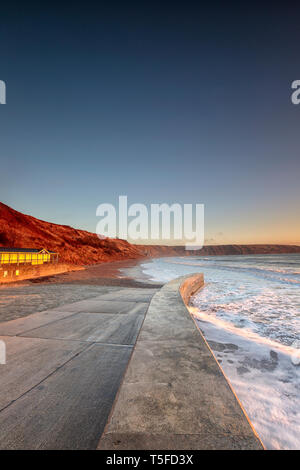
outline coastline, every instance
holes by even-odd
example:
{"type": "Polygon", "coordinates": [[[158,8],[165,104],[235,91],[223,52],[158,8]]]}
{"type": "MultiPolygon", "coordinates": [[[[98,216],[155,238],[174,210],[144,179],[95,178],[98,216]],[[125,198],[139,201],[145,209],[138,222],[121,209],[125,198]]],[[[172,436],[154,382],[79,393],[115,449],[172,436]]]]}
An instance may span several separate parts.
{"type": "Polygon", "coordinates": [[[38,284],[42,285],[51,284],[64,284],[68,283],[73,284],[97,285],[102,286],[106,285],[130,287],[157,287],[162,286],[162,283],[151,281],[147,275],[143,271],[140,266],[142,264],[151,263],[152,258],[143,258],[141,259],[129,259],[125,260],[108,262],[93,265],[81,266],[83,267],[74,266],[74,268],[64,272],[56,274],[52,274],[13,282],[0,284],[0,290],[38,284]]]}
{"type": "Polygon", "coordinates": [[[191,295],[203,288],[204,280],[202,273],[178,278],[164,285],[152,298],[124,377],[106,426],[98,446],[98,450],[151,450],[156,449],[173,450],[184,449],[195,450],[262,450],[263,446],[251,423],[213,354],[186,307],[191,295]]]}
{"type": "Polygon", "coordinates": [[[299,315],[300,257],[296,254],[291,255],[239,256],[200,259],[154,260],[152,265],[146,265],[145,270],[150,277],[164,283],[186,273],[205,272],[206,287],[192,299],[191,309],[201,330],[231,383],[265,445],[269,449],[297,449],[299,445],[299,389],[300,369],[292,359],[300,357],[295,342],[299,334],[299,315]]]}
{"type": "MultiPolygon", "coordinates": [[[[103,263],[99,265],[87,266],[79,271],[74,271],[29,281],[22,281],[15,285],[7,286],[1,291],[4,302],[7,293],[8,305],[0,304],[0,323],[4,333],[7,326],[2,323],[17,320],[17,325],[27,324],[36,320],[38,323],[40,317],[46,320],[48,316],[57,315],[57,321],[68,321],[63,319],[66,311],[72,312],[76,303],[91,301],[92,306],[96,299],[103,295],[109,296],[110,301],[117,302],[119,295],[122,303],[127,299],[123,294],[133,290],[138,300],[144,291],[148,296],[150,291],[154,294],[157,289],[166,283],[161,279],[158,283],[151,281],[151,265],[154,259],[145,259],[138,260],[131,260],[103,263]],[[142,264],[145,271],[143,273],[142,264]]],[[[187,259],[187,270],[196,269],[194,262],[190,264],[187,259]]],[[[170,308],[173,312],[172,303],[167,302],[165,306],[170,314],[170,308]]],[[[74,328],[71,315],[68,329],[74,328]]],[[[172,316],[172,329],[177,320],[172,316]]],[[[60,339],[60,331],[56,330],[55,335],[60,339]]],[[[168,260],[164,257],[161,261],[165,265],[168,260]]],[[[171,263],[172,266],[179,266],[178,263],[171,263]]],[[[201,270],[204,264],[201,260],[201,270]]],[[[7,335],[12,335],[10,330],[7,335]]],[[[216,357],[220,359],[217,352],[216,357]]]]}

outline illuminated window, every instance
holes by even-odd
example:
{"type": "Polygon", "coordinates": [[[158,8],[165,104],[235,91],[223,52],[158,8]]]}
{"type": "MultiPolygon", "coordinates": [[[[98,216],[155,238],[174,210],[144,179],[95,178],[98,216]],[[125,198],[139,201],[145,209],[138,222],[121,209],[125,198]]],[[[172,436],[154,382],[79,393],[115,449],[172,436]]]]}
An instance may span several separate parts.
{"type": "Polygon", "coordinates": [[[6,277],[7,277],[8,273],[8,271],[4,271],[4,272],[3,276],[6,277]]]}
{"type": "Polygon", "coordinates": [[[15,276],[19,276],[19,270],[16,270],[15,274],[17,275],[15,276]]]}

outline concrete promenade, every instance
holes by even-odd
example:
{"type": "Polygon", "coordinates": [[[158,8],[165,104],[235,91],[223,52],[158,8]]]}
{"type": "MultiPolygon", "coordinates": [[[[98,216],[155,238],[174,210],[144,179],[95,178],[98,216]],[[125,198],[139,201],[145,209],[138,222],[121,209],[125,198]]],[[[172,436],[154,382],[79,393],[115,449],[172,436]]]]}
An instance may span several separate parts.
{"type": "MultiPolygon", "coordinates": [[[[7,365],[0,365],[0,449],[98,449],[120,450],[151,449],[259,449],[263,448],[213,355],[184,304],[204,283],[202,274],[176,279],[160,288],[156,286],[124,287],[116,285],[96,285],[97,292],[85,290],[88,298],[22,317],[22,309],[16,310],[19,318],[0,323],[0,339],[7,344],[7,365]]],[[[52,285],[51,289],[58,294],[60,285],[52,285]]],[[[74,281],[72,289],[84,288],[74,281]]],[[[28,294],[32,297],[36,293],[30,288],[28,294]]]]}
{"type": "Polygon", "coordinates": [[[147,310],[151,299],[157,289],[151,288],[131,288],[102,286],[100,295],[87,300],[83,300],[0,324],[0,339],[6,342],[7,356],[7,365],[0,365],[0,449],[95,449],[102,433],[147,310]]]}
{"type": "Polygon", "coordinates": [[[194,275],[177,279],[167,284],[153,297],[140,333],[124,379],[108,422],[99,444],[98,449],[121,450],[146,449],[150,450],[219,449],[259,450],[263,447],[205,340],[185,305],[191,295],[204,285],[203,275],[194,275]]]}

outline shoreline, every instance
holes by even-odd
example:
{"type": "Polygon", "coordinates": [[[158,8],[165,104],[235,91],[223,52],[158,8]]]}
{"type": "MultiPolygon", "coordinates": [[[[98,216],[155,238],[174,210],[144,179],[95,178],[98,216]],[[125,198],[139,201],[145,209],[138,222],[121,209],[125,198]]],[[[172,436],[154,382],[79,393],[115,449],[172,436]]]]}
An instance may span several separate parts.
{"type": "Polygon", "coordinates": [[[105,428],[98,445],[98,450],[188,450],[262,450],[264,447],[235,393],[187,308],[190,297],[204,286],[204,274],[195,274],[177,278],[164,285],[152,298],[122,382],[105,428]]]}
{"type": "Polygon", "coordinates": [[[174,277],[194,272],[203,271],[206,279],[206,288],[192,299],[190,312],[195,314],[198,325],[225,372],[267,449],[294,449],[299,447],[299,421],[297,413],[299,408],[298,386],[300,377],[300,369],[292,359],[300,356],[297,344],[293,345],[299,334],[299,311],[300,259],[299,255],[256,256],[252,257],[233,256],[228,259],[224,257],[217,258],[211,263],[209,259],[187,260],[167,260],[168,264],[154,260],[153,266],[145,265],[145,271],[154,279],[168,281],[174,277]]]}
{"type": "Polygon", "coordinates": [[[262,256],[275,255],[279,256],[283,254],[298,255],[298,252],[286,253],[246,253],[224,254],[212,254],[176,255],[177,254],[167,255],[147,256],[139,258],[131,258],[114,261],[108,261],[100,263],[85,265],[68,265],[69,269],[60,273],[56,273],[14,281],[0,283],[0,289],[7,289],[14,287],[36,284],[50,284],[77,283],[91,285],[112,285],[128,287],[150,287],[151,285],[158,287],[162,287],[163,283],[151,280],[149,276],[139,267],[143,264],[149,264],[156,259],[185,258],[227,257],[262,256]]]}
{"type": "Polygon", "coordinates": [[[152,259],[146,258],[142,259],[131,259],[102,263],[93,265],[83,266],[79,269],[74,265],[74,270],[66,271],[62,273],[54,274],[12,282],[0,284],[0,290],[35,285],[60,284],[78,284],[96,286],[106,286],[104,285],[131,287],[151,287],[156,288],[164,285],[159,282],[151,281],[147,275],[145,275],[140,267],[141,264],[150,263],[152,259]]]}
{"type": "MultiPolygon", "coordinates": [[[[0,335],[7,345],[8,359],[1,387],[2,411],[0,415],[0,423],[6,426],[6,432],[0,435],[0,449],[96,449],[102,434],[113,423],[108,417],[116,412],[130,370],[134,372],[133,383],[129,380],[129,387],[134,393],[134,406],[121,406],[122,415],[119,424],[123,442],[118,447],[147,449],[151,448],[182,449],[256,449],[262,447],[216,361],[206,345],[184,303],[203,283],[203,275],[185,277],[187,281],[179,290],[180,278],[160,288],[151,284],[144,288],[113,286],[107,283],[131,280],[129,276],[140,271],[139,263],[118,263],[105,267],[95,267],[85,273],[85,282],[70,277],[61,282],[46,282],[12,290],[9,294],[7,307],[2,303],[4,317],[11,309],[11,317],[0,323],[0,335]],[[183,382],[188,383],[193,399],[187,394],[183,382]],[[224,416],[224,407],[230,412],[224,416]],[[80,427],[77,413],[81,416],[80,427]],[[101,272],[106,278],[97,276],[101,272]],[[130,273],[121,270],[128,268],[130,273]],[[102,286],[103,278],[107,284],[102,286]]],[[[104,447],[110,446],[108,434],[104,447]]]]}
{"type": "MultiPolygon", "coordinates": [[[[5,285],[6,291],[2,291],[2,315],[0,316],[2,328],[6,328],[2,321],[17,320],[16,325],[32,321],[37,317],[45,318],[51,310],[56,315],[63,315],[56,320],[63,322],[64,312],[76,308],[76,303],[80,302],[84,305],[91,300],[92,306],[101,295],[107,295],[111,301],[116,302],[119,296],[123,295],[122,302],[126,301],[124,296],[132,287],[136,291],[135,295],[141,300],[140,296],[144,295],[143,290],[154,292],[166,282],[155,283],[147,273],[151,268],[147,268],[155,259],[133,259],[100,264],[91,266],[87,266],[79,271],[72,271],[29,281],[21,281],[13,286],[5,285]],[[142,269],[143,264],[146,268],[145,274],[142,269]]],[[[172,308],[172,332],[175,327],[172,303],[168,303],[168,313],[172,308]]],[[[69,329],[74,327],[70,317],[69,329]]],[[[272,355],[271,367],[276,363],[272,355]]],[[[220,360],[218,350],[215,357],[220,360]]],[[[241,369],[242,373],[247,372],[245,368],[241,369]]],[[[240,390],[234,387],[235,392],[240,390]]],[[[164,256],[162,260],[168,261],[164,256]]],[[[179,338],[182,333],[178,332],[179,338]]]]}

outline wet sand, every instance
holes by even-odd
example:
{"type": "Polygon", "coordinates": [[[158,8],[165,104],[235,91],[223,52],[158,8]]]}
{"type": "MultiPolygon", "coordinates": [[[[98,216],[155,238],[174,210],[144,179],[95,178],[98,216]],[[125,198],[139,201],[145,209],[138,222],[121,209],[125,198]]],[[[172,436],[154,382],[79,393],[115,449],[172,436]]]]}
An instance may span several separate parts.
{"type": "Polygon", "coordinates": [[[110,286],[137,287],[151,287],[156,288],[162,286],[163,284],[151,281],[143,272],[141,268],[141,264],[149,263],[152,260],[144,259],[131,259],[87,266],[83,266],[81,270],[77,267],[72,271],[54,275],[31,279],[3,285],[1,287],[6,289],[38,284],[75,284],[101,286],[105,285],[110,286]]]}
{"type": "Polygon", "coordinates": [[[163,284],[151,281],[143,272],[140,265],[150,261],[144,260],[125,260],[108,263],[105,263],[84,267],[84,269],[79,271],[73,271],[45,278],[35,279],[30,282],[37,283],[51,282],[60,283],[74,283],[93,285],[103,285],[129,287],[149,287],[153,286],[155,289],[163,284]]]}

